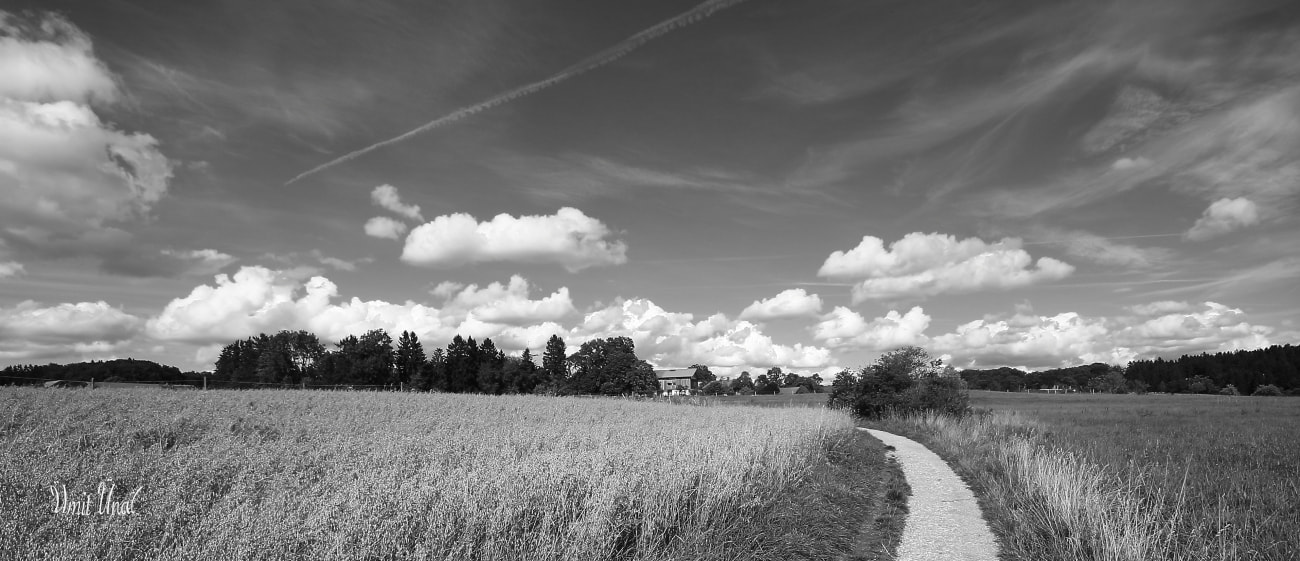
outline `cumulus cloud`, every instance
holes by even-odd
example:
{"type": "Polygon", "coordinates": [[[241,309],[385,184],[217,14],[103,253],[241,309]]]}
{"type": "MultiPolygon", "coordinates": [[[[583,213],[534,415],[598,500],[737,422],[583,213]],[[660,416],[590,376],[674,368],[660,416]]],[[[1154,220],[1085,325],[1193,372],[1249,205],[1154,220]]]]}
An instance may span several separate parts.
{"type": "MultiPolygon", "coordinates": [[[[481,288],[477,284],[461,288],[445,302],[446,310],[453,312],[463,311],[468,315],[485,322],[518,325],[540,322],[556,321],[576,312],[566,286],[562,287],[552,294],[539,300],[529,300],[530,287],[528,281],[515,274],[506,285],[495,282],[481,288]]],[[[445,287],[442,293],[449,292],[445,287]]]]}
{"type": "Polygon", "coordinates": [[[84,103],[92,101],[111,102],[118,98],[117,86],[108,69],[95,57],[89,37],[62,17],[51,14],[33,21],[28,21],[0,10],[0,75],[7,77],[0,85],[0,97],[38,101],[71,100],[84,103]]]}
{"type": "Polygon", "coordinates": [[[451,290],[441,308],[414,302],[391,303],[381,300],[364,301],[357,298],[338,302],[338,286],[325,277],[317,276],[305,280],[295,275],[260,267],[244,267],[233,275],[216,275],[214,284],[195,287],[187,296],[172,300],[159,315],[149,320],[146,330],[154,339],[206,344],[227,342],[264,332],[269,333],[284,329],[307,329],[330,341],[373,329],[385,329],[392,333],[409,330],[429,340],[449,340],[457,333],[478,337],[496,337],[516,327],[530,327],[563,318],[575,312],[566,287],[538,300],[529,299],[530,286],[525,279],[515,276],[507,286],[496,282],[481,288],[477,285],[451,290]]]}
{"type": "Polygon", "coordinates": [[[0,262],[0,279],[17,276],[25,273],[25,268],[21,263],[10,261],[8,262],[0,262]]]}
{"type": "Polygon", "coordinates": [[[1035,262],[1021,247],[1019,238],[1006,238],[994,243],[987,243],[977,238],[958,239],[949,235],[914,232],[891,244],[887,250],[881,238],[866,235],[858,246],[848,251],[836,251],[827,258],[819,271],[819,276],[837,278],[864,279],[853,288],[853,302],[908,296],[918,296],[1020,287],[1044,281],[1061,279],[1073,272],[1073,266],[1052,258],[1042,257],[1035,262]]]}
{"type": "Polygon", "coordinates": [[[371,194],[371,199],[374,204],[390,211],[394,213],[414,220],[423,221],[419,205],[408,205],[403,203],[396,188],[391,185],[385,184],[376,187],[371,194]]]}
{"type": "Polygon", "coordinates": [[[373,237],[397,240],[407,231],[407,225],[397,220],[387,217],[373,217],[365,223],[364,230],[366,234],[373,237]]]}
{"type": "Polygon", "coordinates": [[[89,37],[60,16],[46,15],[30,20],[0,12],[0,74],[6,77],[0,85],[0,222],[6,225],[3,235],[36,252],[74,240],[102,240],[101,230],[110,230],[104,223],[127,221],[144,215],[166,194],[173,164],[158,150],[158,142],[149,134],[124,132],[101,120],[91,105],[113,101],[118,93],[112,77],[93,53],[89,37]]]}
{"type": "Polygon", "coordinates": [[[406,240],[401,260],[412,264],[431,267],[446,268],[472,263],[501,261],[547,263],[558,263],[571,273],[594,266],[622,264],[626,262],[626,243],[612,238],[613,234],[605,224],[575,208],[563,207],[554,215],[536,215],[515,217],[501,213],[489,221],[479,222],[471,215],[462,213],[440,216],[412,230],[406,240]]]}
{"type": "Polygon", "coordinates": [[[1033,368],[1061,367],[1094,362],[1124,364],[1139,358],[1172,357],[1188,354],[1268,347],[1271,328],[1250,323],[1244,311],[1208,301],[1195,306],[1183,302],[1161,301],[1129,307],[1137,316],[1088,317],[1072,312],[1046,316],[1019,314],[1003,320],[983,319],[960,325],[952,332],[931,338],[931,348],[937,352],[953,355],[956,364],[973,367],[1014,366],[1033,368]]]}
{"type": "Polygon", "coordinates": [[[1116,344],[1134,348],[1144,355],[1168,355],[1188,353],[1223,351],[1260,348],[1270,345],[1268,338],[1273,329],[1248,323],[1245,311],[1207,300],[1199,308],[1170,313],[1146,319],[1134,325],[1125,326],[1117,335],[1116,344]]]}
{"type": "Polygon", "coordinates": [[[1244,197],[1236,198],[1223,198],[1213,202],[1191,228],[1185,234],[1185,238],[1194,241],[1203,241],[1246,227],[1259,223],[1259,209],[1255,203],[1244,197]]]}
{"type": "Polygon", "coordinates": [[[799,368],[822,368],[832,365],[833,357],[827,348],[800,344],[786,345],[777,343],[756,324],[743,320],[731,320],[721,313],[696,321],[692,314],[666,311],[650,300],[637,298],[619,301],[601,309],[586,314],[582,323],[570,331],[572,339],[579,342],[596,337],[627,336],[633,340],[639,356],[659,366],[686,366],[697,363],[710,365],[716,373],[727,375],[744,368],[763,369],[775,366],[799,368]]]}
{"type": "Polygon", "coordinates": [[[1134,357],[1130,349],[1112,349],[1106,340],[1110,332],[1102,319],[1086,318],[1072,311],[1049,316],[1029,316],[1017,314],[1014,318],[996,321],[981,319],[959,325],[954,331],[932,338],[932,347],[937,352],[953,355],[956,364],[968,366],[1002,366],[1006,365],[1039,368],[1076,365],[1080,362],[1127,362],[1134,357]]]}
{"type": "Polygon", "coordinates": [[[822,301],[817,294],[809,294],[802,288],[785,290],[771,298],[753,302],[740,313],[739,319],[759,321],[814,316],[822,310],[822,301]]]}
{"type": "Polygon", "coordinates": [[[845,307],[839,306],[827,314],[812,329],[814,339],[834,348],[859,348],[877,351],[887,350],[909,345],[925,345],[928,339],[924,334],[930,323],[931,317],[920,307],[914,307],[904,314],[891,310],[886,315],[868,322],[862,315],[845,307]]]}
{"type": "Polygon", "coordinates": [[[94,302],[64,303],[46,307],[34,301],[24,301],[11,308],[0,307],[0,339],[16,340],[31,344],[64,344],[124,341],[135,336],[143,325],[142,320],[102,301],[94,302]]]}
{"type": "Polygon", "coordinates": [[[338,286],[324,277],[316,276],[304,282],[292,276],[261,267],[242,267],[234,276],[223,274],[215,276],[215,285],[202,285],[193,289],[189,295],[170,301],[159,315],[148,320],[147,331],[155,339],[205,344],[228,342],[264,332],[271,333],[284,329],[307,329],[330,341],[380,327],[396,331],[413,330],[424,336],[443,325],[437,310],[414,303],[400,304],[355,299],[335,306],[331,301],[338,296],[338,286]]]}
{"type": "Polygon", "coordinates": [[[244,267],[233,275],[217,275],[214,284],[195,287],[188,296],[172,300],[161,313],[147,322],[146,332],[156,340],[185,342],[202,346],[223,344],[261,332],[271,333],[283,329],[306,329],[331,342],[378,327],[390,332],[413,331],[423,340],[443,344],[457,334],[481,339],[489,337],[503,350],[541,349],[551,335],[561,335],[572,348],[594,338],[628,336],[635,342],[639,356],[659,365],[682,366],[698,363],[710,365],[723,375],[737,368],[824,368],[834,365],[830,350],[818,346],[778,344],[756,324],[716,314],[697,321],[692,314],[668,312],[648,299],[619,300],[572,320],[575,311],[568,289],[563,287],[539,299],[531,298],[532,287],[523,277],[513,276],[508,283],[493,283],[485,286],[442,283],[435,291],[444,298],[439,307],[413,302],[364,301],[357,298],[339,302],[338,286],[322,276],[304,281],[278,271],[257,267],[244,267]]]}

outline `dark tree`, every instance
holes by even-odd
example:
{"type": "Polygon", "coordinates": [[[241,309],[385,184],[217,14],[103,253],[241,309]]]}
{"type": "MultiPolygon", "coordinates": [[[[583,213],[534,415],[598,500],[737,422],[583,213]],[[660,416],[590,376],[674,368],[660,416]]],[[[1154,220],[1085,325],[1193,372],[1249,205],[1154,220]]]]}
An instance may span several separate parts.
{"type": "Polygon", "coordinates": [[[652,366],[636,357],[633,342],[629,337],[613,337],[606,339],[594,339],[583,344],[578,352],[569,358],[574,370],[567,383],[569,392],[580,394],[620,395],[634,393],[654,393],[658,384],[652,366]]]}
{"type": "Polygon", "coordinates": [[[737,393],[753,393],[755,390],[755,383],[751,378],[749,371],[743,371],[741,375],[731,381],[730,386],[731,391],[737,393]]]}
{"type": "Polygon", "coordinates": [[[557,335],[552,335],[548,341],[542,357],[542,374],[538,384],[553,388],[557,388],[567,382],[568,375],[566,346],[564,340],[557,335]]]}
{"type": "MultiPolygon", "coordinates": [[[[943,369],[942,361],[930,357],[928,353],[919,347],[909,346],[885,353],[871,366],[862,370],[851,390],[835,392],[829,403],[832,407],[848,408],[861,417],[872,418],[894,413],[905,413],[921,411],[939,411],[963,416],[969,409],[969,397],[960,378],[940,376],[943,369]]],[[[849,381],[846,377],[836,380],[843,387],[849,381]]]]}
{"type": "Polygon", "coordinates": [[[395,363],[393,371],[395,375],[392,383],[410,384],[419,377],[426,358],[424,349],[416,334],[408,331],[403,331],[399,338],[395,356],[395,363]]]}
{"type": "Polygon", "coordinates": [[[490,338],[485,338],[479,349],[479,363],[476,372],[478,391],[489,394],[499,395],[505,392],[507,387],[503,374],[506,358],[503,352],[498,350],[490,338]]]}
{"type": "Polygon", "coordinates": [[[702,388],[709,382],[715,381],[718,378],[710,371],[709,367],[705,365],[696,364],[691,366],[695,371],[692,377],[693,387],[702,388]]]}

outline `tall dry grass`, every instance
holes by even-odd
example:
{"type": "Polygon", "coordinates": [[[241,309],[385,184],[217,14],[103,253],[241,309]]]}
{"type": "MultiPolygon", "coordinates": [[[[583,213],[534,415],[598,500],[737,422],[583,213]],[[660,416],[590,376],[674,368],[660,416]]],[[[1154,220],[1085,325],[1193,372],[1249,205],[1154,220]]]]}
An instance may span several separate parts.
{"type": "Polygon", "coordinates": [[[781,555],[779,542],[751,532],[792,487],[821,463],[834,440],[852,435],[852,422],[840,413],[814,409],[701,408],[618,401],[535,397],[273,391],[168,392],[156,390],[52,390],[0,388],[0,558],[44,559],[734,559],[781,555]],[[47,486],[62,483],[74,497],[110,479],[122,490],[142,487],[133,516],[76,516],[53,513],[47,486]]]}
{"type": "MultiPolygon", "coordinates": [[[[1294,410],[1280,409],[1268,415],[1249,401],[1226,402],[1217,409],[1195,409],[1175,396],[1084,398],[1024,398],[1022,411],[1001,403],[1002,409],[960,419],[933,414],[888,419],[877,424],[883,429],[908,435],[929,445],[955,465],[980,496],[985,513],[1010,558],[1080,560],[1294,560],[1300,544],[1294,532],[1300,513],[1294,506],[1300,494],[1296,486],[1300,445],[1272,439],[1268,435],[1293,423],[1294,410]]],[[[1267,402],[1268,407],[1296,407],[1299,403],[1267,402]]]]}

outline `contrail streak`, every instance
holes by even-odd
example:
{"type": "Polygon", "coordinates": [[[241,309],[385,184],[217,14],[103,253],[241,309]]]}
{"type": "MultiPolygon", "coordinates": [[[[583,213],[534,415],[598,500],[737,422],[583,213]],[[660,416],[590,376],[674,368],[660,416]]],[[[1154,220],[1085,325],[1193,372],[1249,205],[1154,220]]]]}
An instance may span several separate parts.
{"type": "Polygon", "coordinates": [[[377,149],[404,141],[417,135],[539,91],[615,61],[647,43],[678,28],[700,21],[719,11],[741,3],[746,0],[708,0],[689,10],[637,33],[615,45],[586,58],[547,78],[521,86],[474,105],[461,108],[400,135],[354,151],[301,173],[286,182],[286,186],[331,167],[354,159],[377,149]]]}

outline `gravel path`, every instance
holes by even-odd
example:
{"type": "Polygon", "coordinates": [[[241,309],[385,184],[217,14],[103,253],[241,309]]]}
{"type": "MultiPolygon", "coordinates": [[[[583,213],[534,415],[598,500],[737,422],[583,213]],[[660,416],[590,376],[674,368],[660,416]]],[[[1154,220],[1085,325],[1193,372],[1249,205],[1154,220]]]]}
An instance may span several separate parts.
{"type": "Polygon", "coordinates": [[[908,512],[901,540],[897,550],[897,559],[904,561],[996,561],[998,549],[996,542],[983,517],[973,494],[966,485],[938,455],[915,441],[887,432],[860,428],[895,449],[894,456],[898,461],[913,492],[908,501],[908,512]]]}

